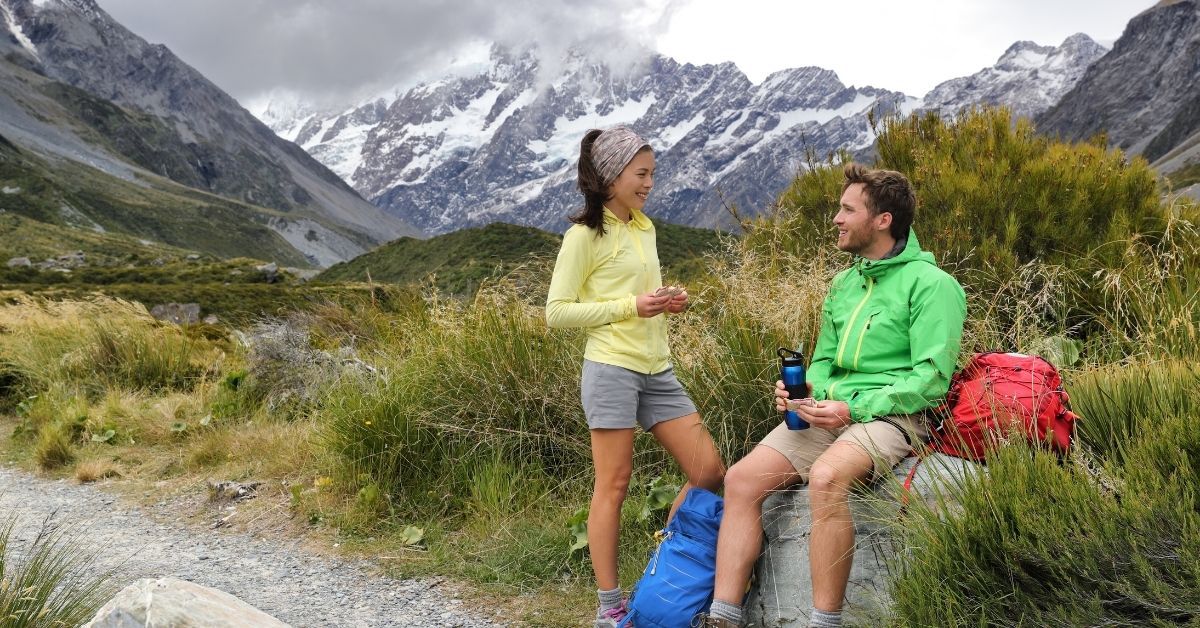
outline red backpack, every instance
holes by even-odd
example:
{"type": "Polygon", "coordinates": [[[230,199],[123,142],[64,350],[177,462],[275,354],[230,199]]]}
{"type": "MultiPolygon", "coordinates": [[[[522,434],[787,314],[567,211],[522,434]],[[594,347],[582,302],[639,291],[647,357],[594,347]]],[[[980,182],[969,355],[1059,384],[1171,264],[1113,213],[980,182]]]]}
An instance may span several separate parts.
{"type": "Polygon", "coordinates": [[[1070,449],[1077,414],[1070,412],[1068,396],[1062,387],[1061,377],[1054,366],[1041,357],[1014,353],[990,352],[974,355],[968,364],[952,378],[945,406],[950,412],[934,432],[930,446],[933,451],[971,460],[982,460],[986,449],[995,445],[1015,430],[1020,430],[1032,443],[1041,444],[1063,455],[1070,449]]]}

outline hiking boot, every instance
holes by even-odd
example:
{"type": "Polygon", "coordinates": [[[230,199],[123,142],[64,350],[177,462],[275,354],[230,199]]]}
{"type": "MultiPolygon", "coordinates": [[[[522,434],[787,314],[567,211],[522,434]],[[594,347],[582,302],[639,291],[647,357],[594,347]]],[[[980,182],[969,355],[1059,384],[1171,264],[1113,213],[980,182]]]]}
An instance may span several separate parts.
{"type": "Polygon", "coordinates": [[[695,628],[740,628],[739,624],[733,622],[726,619],[711,616],[706,613],[699,613],[693,620],[691,625],[695,628]]]}
{"type": "Polygon", "coordinates": [[[628,613],[626,600],[622,600],[620,605],[602,612],[598,612],[593,628],[615,628],[625,618],[628,613]]]}

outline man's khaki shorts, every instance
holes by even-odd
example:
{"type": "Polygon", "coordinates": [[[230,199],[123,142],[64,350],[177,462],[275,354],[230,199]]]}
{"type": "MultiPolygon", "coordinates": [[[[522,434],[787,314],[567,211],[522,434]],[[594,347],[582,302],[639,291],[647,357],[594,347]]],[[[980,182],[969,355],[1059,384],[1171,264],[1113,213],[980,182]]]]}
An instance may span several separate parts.
{"type": "Polygon", "coordinates": [[[928,442],[930,435],[928,421],[924,414],[879,417],[872,421],[864,423],[853,423],[836,431],[813,427],[803,430],[788,430],[786,423],[782,423],[766,436],[760,444],[777,451],[787,458],[806,483],[812,465],[834,442],[848,441],[856,444],[874,459],[875,475],[881,476],[887,473],[913,450],[913,446],[928,442]]]}

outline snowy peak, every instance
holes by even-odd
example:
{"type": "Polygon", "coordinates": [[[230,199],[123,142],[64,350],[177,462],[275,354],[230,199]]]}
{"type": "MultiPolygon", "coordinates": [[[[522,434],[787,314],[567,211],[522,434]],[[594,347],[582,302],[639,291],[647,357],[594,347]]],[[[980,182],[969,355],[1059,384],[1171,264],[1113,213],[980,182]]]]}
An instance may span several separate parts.
{"type": "Polygon", "coordinates": [[[949,116],[964,108],[977,105],[1004,105],[1009,107],[1015,116],[1032,118],[1050,108],[1080,80],[1087,68],[1107,53],[1107,49],[1081,32],[1065,39],[1059,47],[1044,46],[1028,41],[1017,41],[1003,53],[995,65],[969,76],[952,79],[938,85],[923,98],[923,108],[936,109],[949,116]]]}
{"type": "Polygon", "coordinates": [[[1008,48],[995,65],[995,68],[1010,71],[1035,70],[1045,65],[1049,56],[1058,50],[1052,46],[1042,46],[1030,41],[1018,41],[1008,48]]]}
{"type": "Polygon", "coordinates": [[[763,209],[790,180],[808,148],[820,153],[865,148],[875,140],[865,113],[873,108],[882,112],[900,109],[909,101],[902,93],[846,87],[832,71],[814,67],[778,71],[756,86],[732,63],[698,66],[656,55],[634,59],[618,68],[575,51],[548,67],[530,51],[514,52],[492,46],[488,64],[394,91],[391,97],[365,101],[332,115],[312,114],[298,107],[294,118],[279,117],[269,120],[277,132],[295,132],[294,140],[375,203],[436,233],[500,220],[552,229],[565,228],[563,217],[579,204],[572,177],[580,139],[590,129],[626,123],[641,131],[653,144],[660,164],[653,213],[664,220],[711,226],[723,220],[727,200],[751,212],[763,209]]]}

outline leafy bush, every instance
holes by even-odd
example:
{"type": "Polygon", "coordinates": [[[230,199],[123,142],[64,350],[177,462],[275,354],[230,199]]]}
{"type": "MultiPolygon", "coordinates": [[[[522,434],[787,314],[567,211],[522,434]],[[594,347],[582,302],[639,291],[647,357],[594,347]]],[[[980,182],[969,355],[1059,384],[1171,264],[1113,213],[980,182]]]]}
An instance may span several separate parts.
{"type": "MultiPolygon", "coordinates": [[[[1164,226],[1154,174],[1145,161],[1136,157],[1129,162],[1119,150],[1109,150],[1101,143],[1071,144],[1036,135],[1030,121],[1021,118],[1014,125],[1006,108],[968,110],[949,122],[933,112],[883,120],[879,133],[877,166],[907,174],[916,189],[919,206],[915,225],[924,245],[950,264],[969,263],[972,267],[1011,269],[1035,259],[1051,263],[1062,263],[1108,242],[1161,233],[1164,226]]],[[[841,172],[830,164],[801,175],[781,197],[782,219],[787,226],[833,235],[830,220],[836,211],[842,183],[841,172]]]]}

